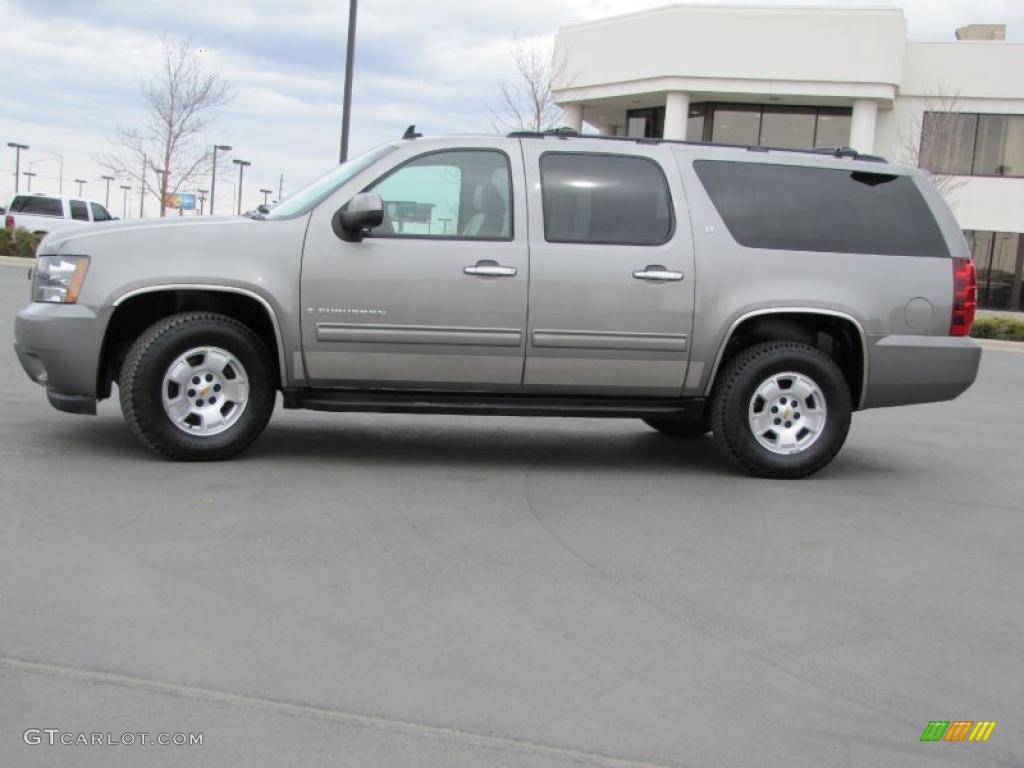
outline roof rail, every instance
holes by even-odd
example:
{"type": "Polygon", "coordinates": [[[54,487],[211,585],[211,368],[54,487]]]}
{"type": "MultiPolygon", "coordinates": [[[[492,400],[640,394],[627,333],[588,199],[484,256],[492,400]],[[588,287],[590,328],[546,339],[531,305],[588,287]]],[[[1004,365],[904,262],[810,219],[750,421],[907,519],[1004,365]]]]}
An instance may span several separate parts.
{"type": "Polygon", "coordinates": [[[676,144],[694,146],[735,148],[755,152],[788,152],[829,156],[839,158],[847,158],[872,162],[887,163],[886,158],[877,155],[861,153],[851,147],[793,148],[683,140],[676,140],[659,138],[612,136],[593,134],[581,134],[573,128],[565,127],[546,131],[515,131],[507,134],[507,138],[539,138],[552,137],[564,139],[573,138],[595,139],[609,141],[631,142],[641,144],[676,144]]]}

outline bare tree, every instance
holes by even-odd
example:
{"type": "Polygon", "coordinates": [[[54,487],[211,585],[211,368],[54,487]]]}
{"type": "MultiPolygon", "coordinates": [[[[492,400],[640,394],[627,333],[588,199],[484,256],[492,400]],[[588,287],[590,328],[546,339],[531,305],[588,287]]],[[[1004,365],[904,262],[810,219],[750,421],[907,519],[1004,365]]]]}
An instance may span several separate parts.
{"type": "Polygon", "coordinates": [[[965,183],[964,177],[946,172],[955,159],[949,156],[952,148],[956,146],[961,124],[959,117],[963,107],[959,92],[952,93],[940,86],[933,95],[926,96],[921,114],[904,124],[900,129],[897,160],[904,165],[924,168],[930,171],[932,180],[936,188],[946,197],[965,183]]]}
{"type": "Polygon", "coordinates": [[[564,89],[566,82],[566,63],[563,57],[556,58],[551,46],[532,38],[523,38],[516,36],[511,49],[516,74],[511,81],[499,81],[499,101],[490,110],[496,132],[520,131],[543,131],[560,127],[562,110],[554,101],[553,91],[556,87],[564,89]]]}
{"type": "Polygon", "coordinates": [[[218,74],[207,72],[189,41],[176,42],[164,35],[162,39],[163,55],[163,72],[152,82],[139,84],[146,111],[146,122],[141,126],[117,126],[111,141],[115,149],[97,158],[98,162],[113,173],[134,180],[142,189],[158,196],[161,216],[166,215],[166,198],[211,171],[212,149],[207,143],[198,140],[214,120],[216,110],[231,99],[231,87],[218,74]],[[167,172],[158,175],[156,168],[167,172]]]}

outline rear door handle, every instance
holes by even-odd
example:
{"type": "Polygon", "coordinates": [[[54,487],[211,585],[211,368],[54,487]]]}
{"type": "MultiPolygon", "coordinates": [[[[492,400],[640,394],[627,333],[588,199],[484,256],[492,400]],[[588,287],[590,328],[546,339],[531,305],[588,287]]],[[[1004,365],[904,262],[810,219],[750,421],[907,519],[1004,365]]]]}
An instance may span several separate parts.
{"type": "Polygon", "coordinates": [[[662,265],[649,265],[642,270],[637,270],[632,273],[634,279],[650,281],[680,281],[685,278],[682,272],[670,270],[662,265]]]}
{"type": "Polygon", "coordinates": [[[463,272],[468,275],[492,277],[511,277],[517,275],[517,268],[504,266],[500,265],[493,261],[485,260],[477,263],[476,265],[464,267],[463,272]]]}

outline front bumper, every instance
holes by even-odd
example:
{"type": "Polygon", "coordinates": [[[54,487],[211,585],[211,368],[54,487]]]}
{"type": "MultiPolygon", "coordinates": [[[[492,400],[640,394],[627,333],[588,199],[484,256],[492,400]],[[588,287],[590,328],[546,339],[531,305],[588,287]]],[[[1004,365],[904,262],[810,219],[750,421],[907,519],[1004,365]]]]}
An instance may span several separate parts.
{"type": "Polygon", "coordinates": [[[74,413],[95,413],[95,404],[97,399],[98,369],[108,313],[104,311],[99,312],[85,305],[31,303],[18,313],[15,323],[15,351],[29,378],[46,388],[50,402],[57,409],[74,413]]]}
{"type": "Polygon", "coordinates": [[[864,408],[871,408],[951,400],[963,393],[976,379],[981,357],[981,346],[971,338],[904,335],[883,335],[869,338],[868,380],[864,408]]]}

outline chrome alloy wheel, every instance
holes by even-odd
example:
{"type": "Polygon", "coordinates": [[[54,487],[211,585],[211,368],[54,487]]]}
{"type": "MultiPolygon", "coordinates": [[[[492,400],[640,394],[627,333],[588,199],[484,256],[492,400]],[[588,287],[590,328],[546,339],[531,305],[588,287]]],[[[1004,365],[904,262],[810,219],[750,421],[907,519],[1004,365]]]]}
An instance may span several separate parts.
{"type": "Polygon", "coordinates": [[[751,431],[759,444],[772,453],[784,455],[798,454],[810,447],[821,435],[826,425],[827,413],[826,401],[818,384],[806,375],[793,372],[783,372],[771,375],[757,387],[750,401],[748,414],[751,431]]]}
{"type": "Polygon", "coordinates": [[[196,347],[178,356],[167,369],[162,382],[162,402],[165,413],[177,428],[191,435],[206,437],[219,434],[233,426],[244,412],[249,396],[249,381],[245,370],[238,359],[228,351],[215,347],[196,347]]]}

